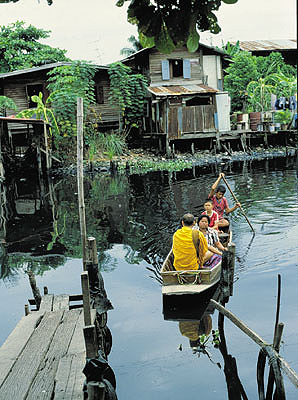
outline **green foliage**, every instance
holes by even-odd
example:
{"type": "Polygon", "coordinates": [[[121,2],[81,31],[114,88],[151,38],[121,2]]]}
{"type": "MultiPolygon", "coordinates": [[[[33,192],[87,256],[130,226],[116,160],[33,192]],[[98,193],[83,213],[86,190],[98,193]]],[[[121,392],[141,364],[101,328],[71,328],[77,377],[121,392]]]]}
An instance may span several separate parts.
{"type": "Polygon", "coordinates": [[[258,56],[252,56],[250,52],[238,51],[233,55],[232,48],[228,48],[231,53],[231,64],[226,70],[226,75],[224,79],[225,90],[227,90],[231,98],[232,107],[232,111],[240,110],[243,111],[262,111],[270,108],[270,94],[273,93],[279,96],[290,96],[294,94],[296,89],[296,71],[292,66],[286,65],[281,54],[276,52],[266,57],[258,56]]]}
{"type": "Polygon", "coordinates": [[[262,111],[270,109],[271,99],[271,95],[275,90],[274,86],[270,84],[271,77],[270,75],[264,78],[260,78],[256,81],[251,81],[247,86],[248,103],[252,106],[250,111],[262,111]]]}
{"type": "MultiPolygon", "coordinates": [[[[229,42],[227,42],[225,46],[224,44],[220,50],[223,50],[228,56],[232,57],[234,56],[241,51],[240,47],[240,43],[239,40],[238,40],[235,45],[234,45],[229,42]]],[[[219,49],[217,46],[215,47],[219,49]]]]}
{"type": "MultiPolygon", "coordinates": [[[[152,2],[148,0],[126,0],[130,2],[127,12],[128,21],[132,24],[137,25],[139,34],[141,34],[145,37],[150,38],[150,42],[154,42],[159,51],[166,53],[170,52],[178,45],[187,45],[189,51],[197,51],[199,40],[199,35],[196,31],[204,31],[208,30],[215,34],[219,33],[221,29],[218,24],[216,15],[212,12],[218,10],[222,1],[228,4],[233,4],[238,0],[211,0],[203,2],[199,0],[176,1],[162,0],[152,2]]],[[[119,8],[125,4],[124,0],[118,0],[116,4],[119,8]]],[[[145,45],[143,39],[141,44],[145,45]]]]}
{"type": "Polygon", "coordinates": [[[32,101],[36,103],[36,107],[24,110],[17,114],[17,117],[24,118],[32,118],[33,116],[37,119],[42,119],[51,124],[52,125],[49,129],[51,135],[55,134],[55,136],[60,134],[56,119],[53,111],[46,106],[51,102],[51,97],[50,95],[44,103],[43,99],[43,95],[40,91],[39,96],[35,95],[31,97],[32,101]]]}
{"type": "Polygon", "coordinates": [[[124,56],[129,56],[142,49],[143,47],[143,46],[139,40],[133,35],[131,35],[128,39],[128,40],[132,46],[132,48],[123,48],[120,50],[120,54],[124,56]]]}
{"type": "Polygon", "coordinates": [[[17,107],[15,103],[11,98],[4,96],[0,96],[0,115],[6,116],[6,111],[7,109],[17,111],[18,108],[17,107]]]}
{"type": "Polygon", "coordinates": [[[123,151],[126,146],[124,138],[115,133],[99,133],[96,140],[96,144],[97,144],[96,148],[99,148],[103,153],[108,155],[108,157],[111,161],[114,155],[119,155],[123,154],[123,151]]]}
{"type": "MultiPolygon", "coordinates": [[[[132,174],[145,174],[149,172],[156,171],[161,171],[165,170],[170,171],[180,171],[192,167],[192,162],[185,161],[181,160],[175,161],[159,161],[159,162],[152,160],[140,160],[130,165],[130,170],[132,174]]],[[[126,167],[122,166],[123,170],[126,167]]]]}
{"type": "Polygon", "coordinates": [[[83,98],[84,118],[84,134],[87,144],[94,135],[98,120],[101,118],[92,111],[92,107],[95,103],[94,83],[93,79],[97,68],[87,62],[79,61],[74,61],[71,65],[56,67],[48,73],[48,88],[51,92],[50,101],[51,99],[51,106],[56,117],[60,132],[60,135],[55,137],[55,144],[60,157],[72,157],[71,147],[73,145],[77,130],[77,97],[83,98]]]}
{"type": "Polygon", "coordinates": [[[62,50],[57,48],[53,48],[47,45],[40,43],[39,40],[48,38],[50,35],[50,31],[43,30],[30,25],[27,28],[22,20],[5,26],[0,26],[0,73],[8,72],[19,69],[23,69],[59,61],[68,61],[69,59],[65,56],[66,50],[62,50]]]}
{"type": "Polygon", "coordinates": [[[290,110],[288,109],[284,110],[281,110],[277,111],[274,115],[274,121],[280,123],[280,124],[284,124],[288,125],[292,120],[292,114],[290,110]]]}
{"type": "Polygon", "coordinates": [[[246,90],[247,86],[251,81],[255,81],[258,79],[258,75],[256,63],[256,57],[252,56],[249,52],[243,52],[238,52],[232,57],[232,61],[230,65],[226,70],[226,75],[224,79],[225,90],[227,90],[231,98],[232,111],[242,110],[246,94],[246,90]]]}
{"type": "Polygon", "coordinates": [[[127,136],[132,127],[140,127],[144,111],[144,107],[146,96],[146,92],[147,80],[142,74],[132,74],[130,68],[119,62],[110,64],[108,72],[110,77],[110,102],[119,109],[121,117],[122,127],[122,132],[123,136],[127,136]]]}

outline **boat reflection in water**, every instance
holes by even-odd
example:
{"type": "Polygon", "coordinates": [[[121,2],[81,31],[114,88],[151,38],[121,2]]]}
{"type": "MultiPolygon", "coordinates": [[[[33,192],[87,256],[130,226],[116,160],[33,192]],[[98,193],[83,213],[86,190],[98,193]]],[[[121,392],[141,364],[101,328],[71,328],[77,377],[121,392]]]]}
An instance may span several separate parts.
{"type": "MultiPolygon", "coordinates": [[[[208,297],[205,291],[202,299],[202,294],[195,299],[196,295],[164,296],[163,309],[164,320],[173,321],[177,321],[181,335],[189,339],[189,344],[193,353],[200,357],[201,354],[207,356],[211,362],[221,369],[224,373],[227,387],[228,399],[247,399],[246,393],[238,375],[236,360],[233,356],[228,353],[224,331],[224,316],[219,313],[218,328],[212,328],[212,319],[211,315],[214,314],[215,308],[210,302],[211,298],[221,303],[222,299],[218,284],[214,286],[208,297]],[[213,347],[217,348],[221,353],[223,360],[223,369],[220,362],[214,363],[210,350],[213,347]]],[[[179,350],[183,349],[181,344],[179,350]]]]}

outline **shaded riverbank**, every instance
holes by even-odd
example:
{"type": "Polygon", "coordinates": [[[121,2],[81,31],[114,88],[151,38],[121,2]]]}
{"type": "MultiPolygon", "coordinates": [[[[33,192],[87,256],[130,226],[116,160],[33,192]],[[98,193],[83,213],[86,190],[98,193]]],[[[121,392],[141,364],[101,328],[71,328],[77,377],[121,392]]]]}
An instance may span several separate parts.
{"type": "MultiPolygon", "coordinates": [[[[214,164],[218,164],[237,161],[266,160],[278,157],[283,157],[294,156],[297,152],[297,147],[273,147],[266,149],[263,147],[257,147],[249,152],[245,152],[239,151],[230,153],[226,152],[216,154],[212,154],[207,150],[197,152],[193,154],[184,152],[177,152],[170,160],[156,152],[140,149],[135,149],[127,150],[124,155],[115,157],[111,160],[105,159],[98,160],[92,163],[85,161],[85,172],[104,172],[111,172],[113,169],[119,172],[125,172],[128,174],[140,174],[152,171],[178,171],[194,167],[202,167],[214,164]]],[[[52,176],[76,175],[77,165],[74,163],[69,166],[61,167],[57,166],[52,172],[52,176]]]]}

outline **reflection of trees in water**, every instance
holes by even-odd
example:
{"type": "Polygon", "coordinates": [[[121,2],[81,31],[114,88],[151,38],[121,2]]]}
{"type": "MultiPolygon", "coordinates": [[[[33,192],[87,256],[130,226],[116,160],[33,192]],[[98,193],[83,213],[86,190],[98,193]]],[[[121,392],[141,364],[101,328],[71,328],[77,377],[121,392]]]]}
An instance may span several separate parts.
{"type": "Polygon", "coordinates": [[[65,263],[65,256],[61,255],[37,257],[33,257],[29,255],[21,254],[10,254],[6,261],[1,263],[1,268],[0,279],[7,280],[11,282],[16,280],[16,278],[20,271],[26,272],[29,266],[32,272],[36,275],[43,275],[47,271],[57,268],[65,263]]]}

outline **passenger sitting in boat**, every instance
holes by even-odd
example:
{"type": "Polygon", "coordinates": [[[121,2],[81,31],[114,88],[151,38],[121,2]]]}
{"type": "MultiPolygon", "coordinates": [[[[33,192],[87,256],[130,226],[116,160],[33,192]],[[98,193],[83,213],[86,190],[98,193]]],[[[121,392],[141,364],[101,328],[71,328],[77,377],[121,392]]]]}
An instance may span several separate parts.
{"type": "Polygon", "coordinates": [[[224,218],[224,211],[227,215],[228,214],[232,212],[239,207],[240,207],[240,203],[237,203],[231,208],[230,209],[227,200],[224,196],[226,189],[223,185],[218,185],[224,174],[220,172],[219,176],[213,185],[212,184],[211,190],[208,197],[212,200],[213,205],[213,209],[218,213],[219,217],[218,227],[220,230],[220,228],[229,226],[229,222],[228,220],[224,218]]]}
{"type": "Polygon", "coordinates": [[[218,230],[218,225],[219,217],[217,212],[213,210],[213,204],[211,199],[207,199],[204,204],[204,207],[205,211],[201,214],[206,215],[208,215],[210,219],[209,227],[218,230]]]}
{"type": "Polygon", "coordinates": [[[175,232],[173,236],[173,244],[174,266],[175,270],[196,270],[201,267],[206,260],[206,255],[208,252],[208,247],[207,242],[204,236],[200,231],[196,229],[192,229],[195,224],[195,219],[193,215],[188,213],[183,216],[181,221],[182,227],[175,232]]]}
{"type": "Polygon", "coordinates": [[[209,252],[220,255],[221,256],[223,251],[227,251],[228,249],[222,245],[222,244],[219,240],[217,231],[216,230],[209,227],[210,219],[208,215],[203,214],[198,217],[197,224],[198,224],[199,230],[203,234],[207,241],[208,247],[209,252]]]}

